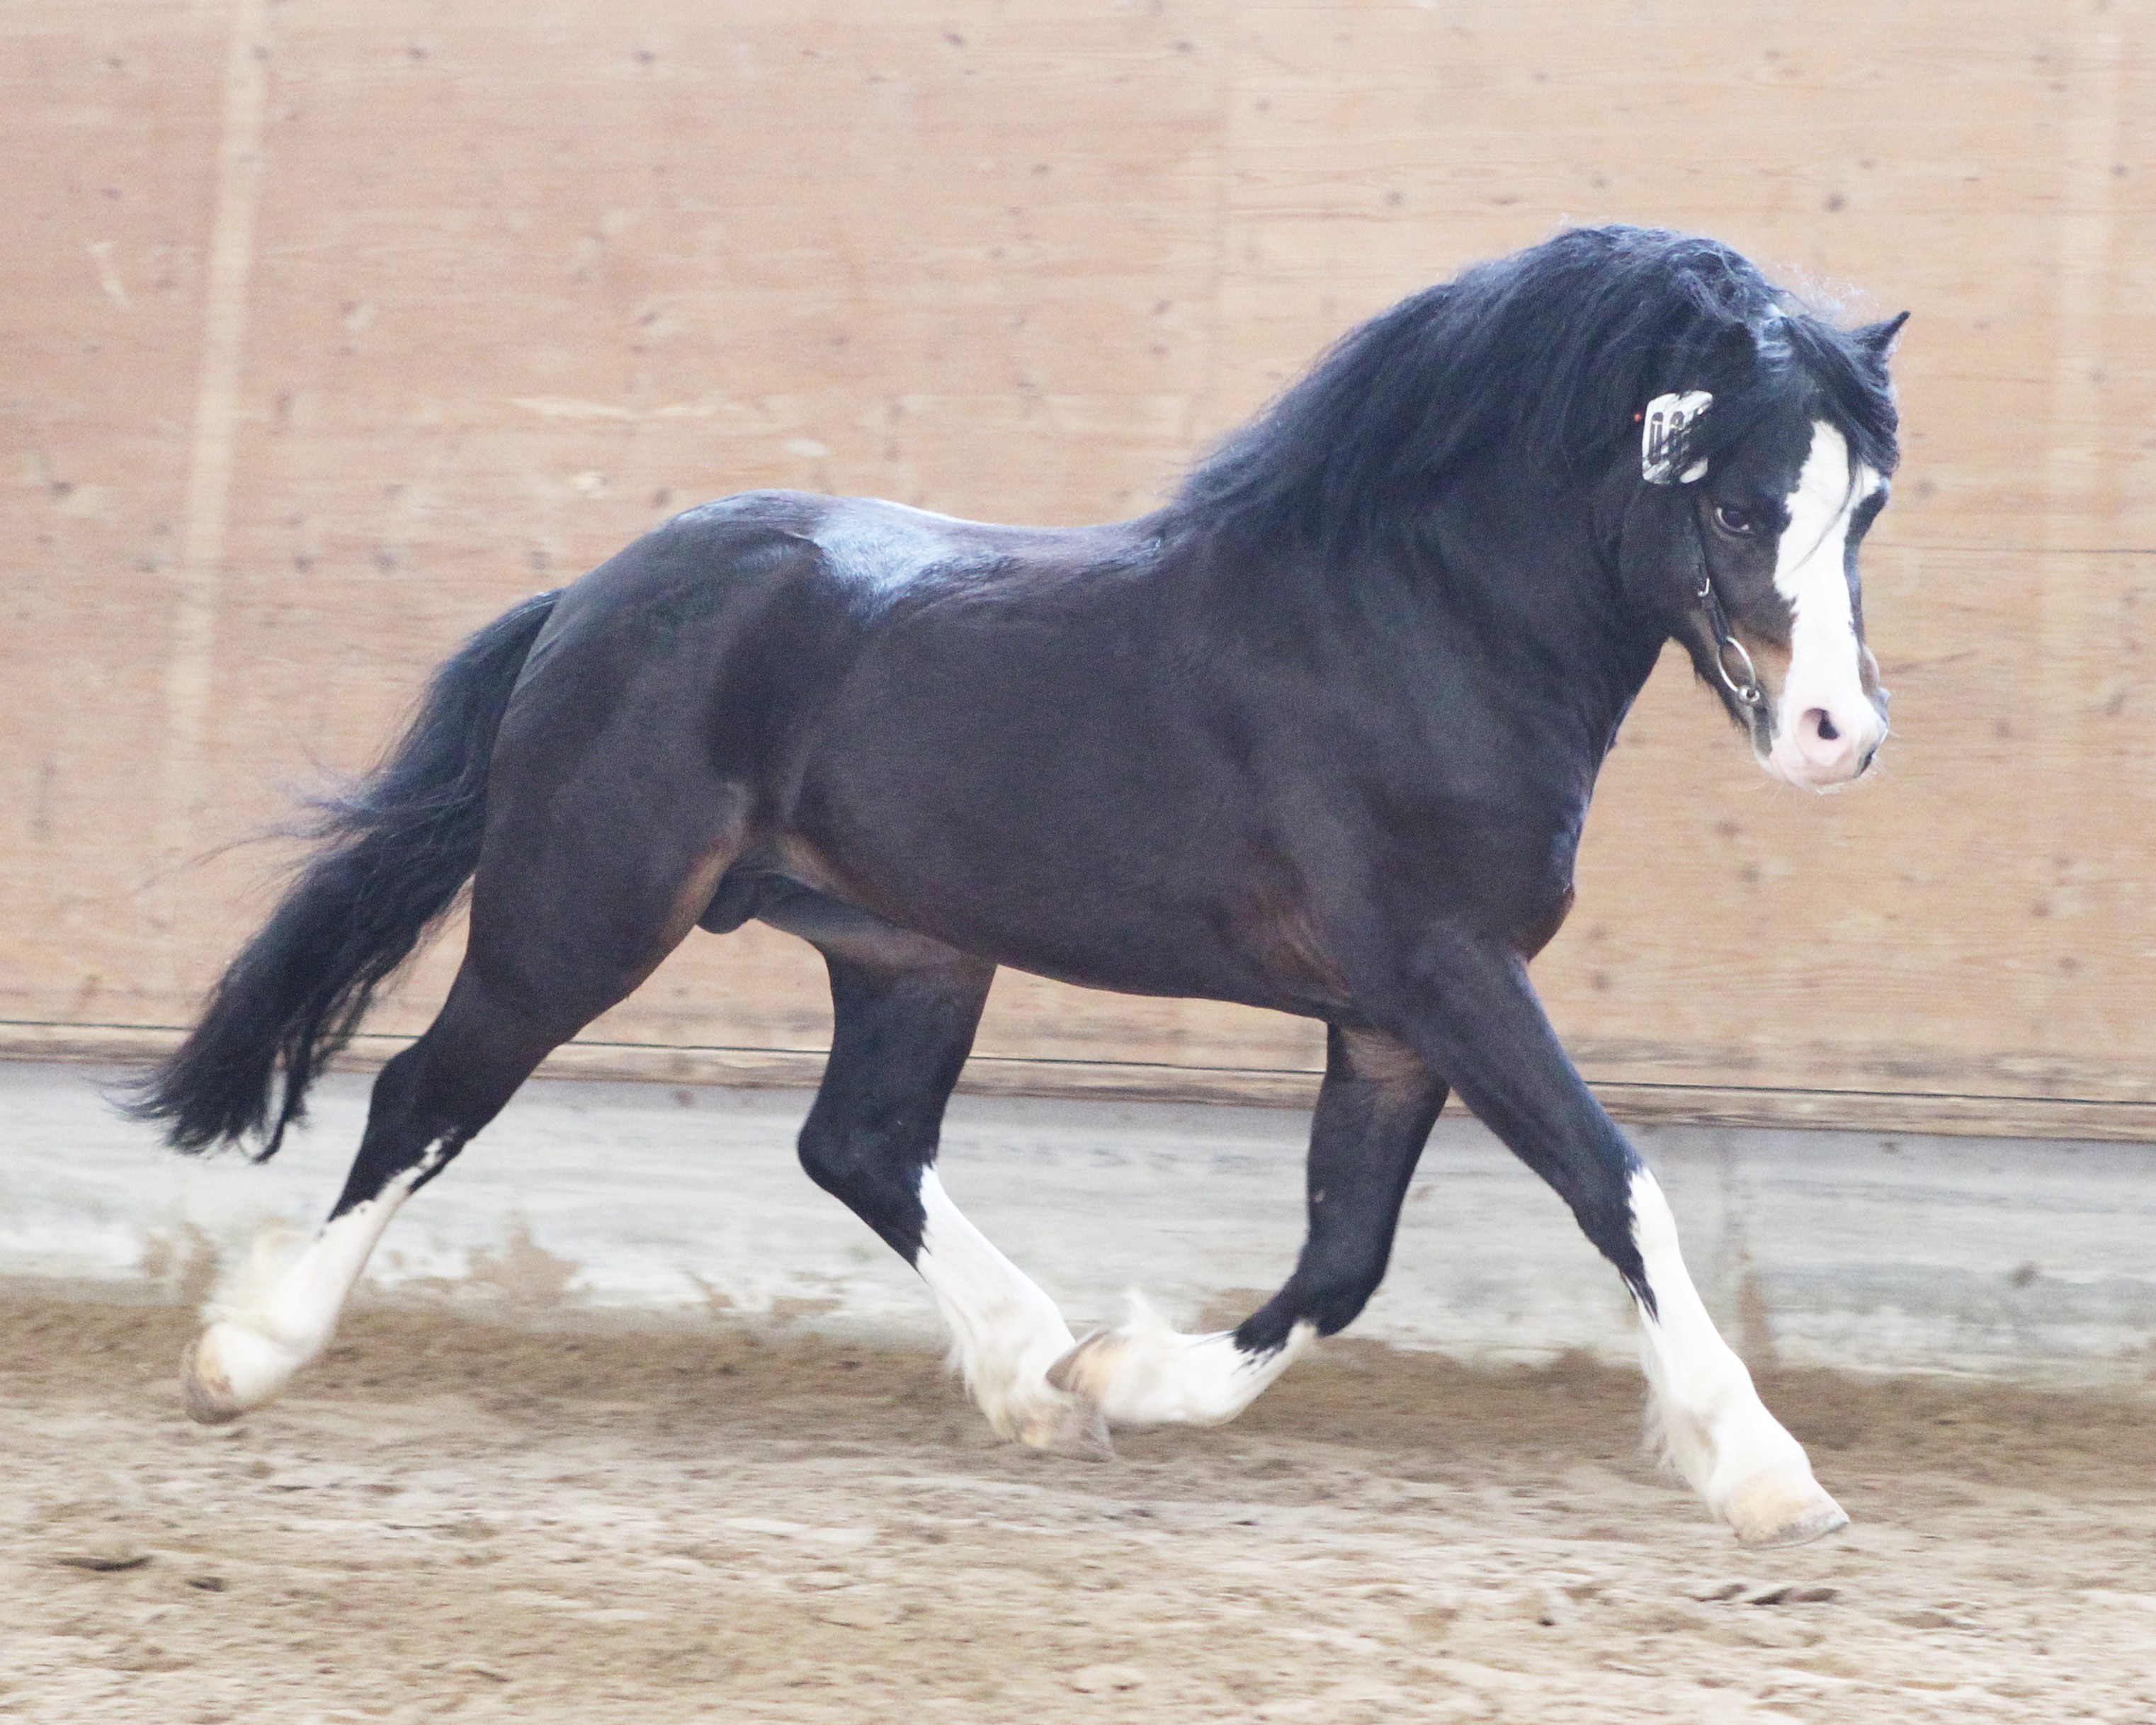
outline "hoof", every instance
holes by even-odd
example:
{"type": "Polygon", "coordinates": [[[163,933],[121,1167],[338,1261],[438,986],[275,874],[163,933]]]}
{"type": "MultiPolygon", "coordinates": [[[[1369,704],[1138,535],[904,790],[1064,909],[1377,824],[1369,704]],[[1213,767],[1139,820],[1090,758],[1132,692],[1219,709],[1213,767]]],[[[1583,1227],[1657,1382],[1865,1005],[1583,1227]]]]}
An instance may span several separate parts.
{"type": "Polygon", "coordinates": [[[1835,1500],[1808,1476],[1800,1481],[1760,1480],[1735,1492],[1723,1512],[1740,1543],[1748,1548],[1759,1549],[1798,1546],[1824,1538],[1849,1525],[1849,1517],[1835,1500]]]}
{"type": "Polygon", "coordinates": [[[1101,1358],[1118,1340],[1113,1332],[1101,1331],[1094,1332],[1062,1354],[1047,1370],[1046,1379],[1051,1387],[1089,1404],[1097,1405],[1097,1398],[1088,1394],[1088,1384],[1100,1382],[1106,1363],[1101,1358]]]}
{"type": "Polygon", "coordinates": [[[1113,1461],[1115,1453],[1104,1414],[1097,1405],[1079,1396],[1060,1394],[1035,1410],[1019,1427],[1019,1441],[1040,1452],[1090,1461],[1113,1461]]]}
{"type": "Polygon", "coordinates": [[[244,1409],[234,1395],[229,1381],[217,1358],[208,1330],[192,1339],[184,1351],[182,1364],[182,1393],[184,1411],[190,1420],[206,1425],[224,1425],[236,1419],[244,1409]]]}
{"type": "Polygon", "coordinates": [[[226,1320],[209,1324],[189,1348],[182,1361],[182,1398],[187,1417],[201,1424],[223,1424],[273,1399],[285,1386],[307,1356],[243,1325],[226,1320]]]}
{"type": "Polygon", "coordinates": [[[1092,1334],[1065,1353],[1046,1373],[1049,1384],[1098,1409],[1114,1425],[1183,1424],[1212,1427],[1232,1420],[1280,1375],[1315,1336],[1312,1325],[1298,1322],[1283,1343],[1267,1353],[1247,1353],[1238,1344],[1234,1331],[1193,1335],[1177,1332],[1135,1293],[1129,1321],[1120,1327],[1092,1334]]]}

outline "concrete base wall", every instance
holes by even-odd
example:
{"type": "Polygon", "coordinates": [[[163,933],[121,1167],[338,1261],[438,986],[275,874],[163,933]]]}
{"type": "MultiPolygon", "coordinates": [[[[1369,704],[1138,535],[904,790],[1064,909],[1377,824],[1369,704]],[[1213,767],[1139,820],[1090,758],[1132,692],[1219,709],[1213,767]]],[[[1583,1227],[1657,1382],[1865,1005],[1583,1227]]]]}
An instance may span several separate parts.
{"type": "MultiPolygon", "coordinates": [[[[1635,1137],[1671,1195],[1696,1279],[1731,1340],[1750,1361],[2146,1391],[2156,1378],[2156,1150],[2133,1145],[1645,1127],[1635,1137]]],[[[371,1296],[435,1299],[532,1321],[593,1314],[751,1317],[932,1342],[934,1317],[913,1275],[800,1172],[791,1150],[807,1093],[539,1081],[396,1222],[370,1271],[371,1296]]],[[[965,1096],[954,1102],[942,1163],[947,1185],[979,1225],[1059,1300],[1077,1330],[1114,1318],[1134,1286],[1182,1322],[1233,1322],[1285,1277],[1301,1240],[1303,1115],[1288,1111],[965,1096]]],[[[365,1080],[335,1077],[321,1089],[312,1125],[268,1166],[177,1158],[103,1105],[97,1087],[118,1075],[74,1065],[0,1065],[0,1276],[69,1282],[102,1296],[194,1300],[265,1221],[313,1222],[339,1187],[364,1115],[365,1080]]],[[[1580,1237],[1561,1203],[1471,1119],[1440,1125],[1409,1196],[1389,1278],[1355,1333],[1481,1363],[1547,1361],[1571,1348],[1620,1358],[1633,1351],[1629,1307],[1612,1273],[1580,1237]]]]}

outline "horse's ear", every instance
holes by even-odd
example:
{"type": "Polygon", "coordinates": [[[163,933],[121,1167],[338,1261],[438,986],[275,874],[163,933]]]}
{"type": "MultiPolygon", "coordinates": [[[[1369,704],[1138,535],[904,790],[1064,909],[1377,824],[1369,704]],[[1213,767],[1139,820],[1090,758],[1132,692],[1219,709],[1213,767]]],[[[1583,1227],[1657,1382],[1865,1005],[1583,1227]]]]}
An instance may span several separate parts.
{"type": "Polygon", "coordinates": [[[1905,311],[1892,318],[1861,327],[1852,332],[1853,339],[1875,362],[1883,367],[1892,352],[1900,331],[1911,315],[1905,311]]]}

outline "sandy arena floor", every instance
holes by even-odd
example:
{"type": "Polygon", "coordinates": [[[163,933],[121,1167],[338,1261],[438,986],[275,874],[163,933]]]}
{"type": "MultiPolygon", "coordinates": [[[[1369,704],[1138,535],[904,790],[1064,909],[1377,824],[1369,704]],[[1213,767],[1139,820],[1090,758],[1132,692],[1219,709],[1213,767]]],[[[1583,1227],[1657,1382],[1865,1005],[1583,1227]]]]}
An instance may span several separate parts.
{"type": "Polygon", "coordinates": [[[531,1332],[405,1311],[357,1313],[299,1396],[236,1427],[206,1432],[180,1418],[172,1369],[188,1325],[181,1312],[17,1298],[0,1301],[7,1551],[0,1573],[0,1717],[38,1721],[408,1720],[629,1721],[1485,1720],[2156,1721],[2156,1413],[2118,1404],[1788,1376],[1763,1386],[1857,1522],[1835,1541],[1788,1554],[1746,1555],[1637,1456],[1637,1380],[1598,1368],[1476,1376],[1425,1358],[1336,1343],[1227,1430],[1124,1434],[1113,1464],[1049,1461],[995,1444],[933,1360],[778,1334],[531,1332]]]}

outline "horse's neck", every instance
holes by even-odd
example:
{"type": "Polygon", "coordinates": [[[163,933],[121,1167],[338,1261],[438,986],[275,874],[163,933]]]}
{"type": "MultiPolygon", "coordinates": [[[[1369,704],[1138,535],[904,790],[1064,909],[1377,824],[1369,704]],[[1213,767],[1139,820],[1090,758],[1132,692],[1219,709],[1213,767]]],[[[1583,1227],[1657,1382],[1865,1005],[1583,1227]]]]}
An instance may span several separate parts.
{"type": "Polygon", "coordinates": [[[1419,594],[1421,628],[1452,643],[1478,677],[1519,701],[1567,718],[1589,757],[1583,763],[1590,773],[1597,768],[1660,655],[1660,636],[1635,612],[1597,552],[1588,522],[1562,504],[1542,511],[1523,499],[1500,497],[1492,507],[1487,492],[1435,512],[1393,575],[1419,594]]]}
{"type": "Polygon", "coordinates": [[[1267,539],[1238,531],[1168,539],[1151,588],[1170,618],[1197,618],[1200,629],[1223,632],[1261,658],[1285,657],[1332,688],[1357,687],[1378,701],[1466,702],[1534,713],[1537,731],[1577,738],[1574,767],[1589,783],[1661,654],[1661,635],[1632,608],[1598,552],[1590,521],[1574,497],[1560,497],[1541,507],[1495,473],[1455,488],[1450,498],[1415,526],[1351,547],[1321,547],[1290,533],[1267,539]]]}

